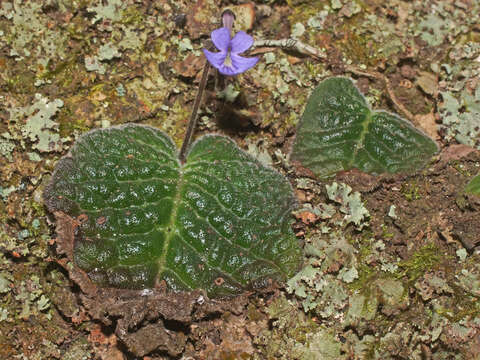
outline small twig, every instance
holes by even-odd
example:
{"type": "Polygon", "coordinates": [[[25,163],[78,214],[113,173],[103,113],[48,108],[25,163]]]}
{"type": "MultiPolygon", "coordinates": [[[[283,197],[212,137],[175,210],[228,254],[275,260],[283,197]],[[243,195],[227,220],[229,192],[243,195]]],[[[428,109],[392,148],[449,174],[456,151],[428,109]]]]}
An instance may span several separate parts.
{"type": "Polygon", "coordinates": [[[326,53],[322,52],[316,48],[302,42],[296,39],[290,38],[274,40],[269,40],[259,39],[255,41],[253,46],[258,48],[261,47],[279,47],[285,50],[293,50],[303,55],[311,56],[318,59],[326,59],[326,53]]]}
{"type": "Polygon", "coordinates": [[[346,65],[345,68],[348,71],[357,75],[372,78],[381,80],[385,83],[385,87],[392,103],[396,106],[398,110],[404,114],[411,122],[416,122],[415,116],[410,112],[396,96],[392,88],[391,83],[387,76],[378,72],[369,72],[361,70],[354,66],[350,65],[346,65]]]}
{"type": "Polygon", "coordinates": [[[402,102],[400,102],[394,93],[394,92],[391,86],[391,83],[387,76],[384,76],[384,80],[386,85],[386,88],[391,100],[394,104],[400,111],[404,113],[404,114],[411,122],[416,123],[417,121],[412,113],[404,106],[402,102]]]}
{"type": "Polygon", "coordinates": [[[181,148],[179,156],[179,159],[182,164],[185,163],[186,157],[186,153],[191,143],[196,125],[198,117],[198,111],[201,101],[203,97],[203,93],[206,86],[210,65],[207,60],[203,69],[202,77],[200,82],[198,92],[194,104],[187,128],[181,148]]]}
{"type": "MultiPolygon", "coordinates": [[[[303,55],[311,56],[317,59],[326,60],[327,56],[325,53],[314,47],[303,43],[297,39],[289,38],[285,38],[287,39],[272,40],[259,39],[254,41],[254,46],[258,48],[261,47],[278,47],[284,50],[293,50],[303,55]]],[[[347,71],[358,75],[381,80],[385,83],[385,87],[392,102],[400,112],[401,111],[410,121],[414,122],[416,117],[398,100],[392,88],[388,77],[378,72],[363,71],[352,65],[346,65],[345,68],[347,71]]]]}
{"type": "Polygon", "coordinates": [[[361,76],[367,77],[373,79],[378,79],[383,80],[383,75],[377,72],[368,72],[360,69],[352,65],[345,65],[345,70],[354,74],[361,76]]]}

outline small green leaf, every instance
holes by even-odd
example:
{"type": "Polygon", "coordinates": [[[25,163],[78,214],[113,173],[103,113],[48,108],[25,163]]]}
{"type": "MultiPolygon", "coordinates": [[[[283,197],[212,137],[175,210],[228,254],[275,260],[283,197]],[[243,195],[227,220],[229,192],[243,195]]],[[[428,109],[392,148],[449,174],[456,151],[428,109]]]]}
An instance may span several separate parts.
{"type": "Polygon", "coordinates": [[[424,166],[439,148],[434,141],[399,116],[382,111],[371,111],[364,98],[349,78],[328,78],[316,88],[310,98],[297,130],[297,135],[291,156],[292,160],[298,161],[304,166],[320,177],[330,176],[339,171],[357,168],[368,173],[390,173],[414,171],[424,166]]]}
{"type": "Polygon", "coordinates": [[[179,162],[176,148],[170,138],[160,131],[153,128],[132,124],[89,132],[78,140],[68,156],[59,161],[51,183],[45,191],[46,204],[51,211],[62,211],[80,222],[74,245],[74,262],[101,286],[134,289],[153,287],[164,279],[172,290],[205,289],[210,297],[239,293],[245,289],[264,286],[268,279],[284,280],[295,272],[301,259],[299,246],[291,228],[291,212],[295,200],[290,184],[282,175],[264,166],[237,147],[233,141],[221,136],[204,136],[192,145],[185,164],[179,162]]]}
{"type": "Polygon", "coordinates": [[[471,194],[476,195],[480,195],[480,174],[476,176],[466,185],[465,190],[465,192],[471,194]]]}

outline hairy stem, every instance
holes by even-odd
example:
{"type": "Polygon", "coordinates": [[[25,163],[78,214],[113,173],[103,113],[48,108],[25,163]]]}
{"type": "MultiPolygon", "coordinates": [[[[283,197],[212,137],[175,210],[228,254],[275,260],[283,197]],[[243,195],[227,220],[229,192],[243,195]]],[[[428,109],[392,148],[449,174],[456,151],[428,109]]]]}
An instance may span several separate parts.
{"type": "Polygon", "coordinates": [[[195,99],[194,105],[189,121],[183,142],[181,148],[179,156],[180,161],[182,164],[185,163],[187,150],[188,150],[191,144],[198,117],[198,110],[201,103],[203,97],[203,93],[206,86],[210,65],[207,60],[203,69],[202,77],[200,82],[198,91],[197,95],[195,99]]]}

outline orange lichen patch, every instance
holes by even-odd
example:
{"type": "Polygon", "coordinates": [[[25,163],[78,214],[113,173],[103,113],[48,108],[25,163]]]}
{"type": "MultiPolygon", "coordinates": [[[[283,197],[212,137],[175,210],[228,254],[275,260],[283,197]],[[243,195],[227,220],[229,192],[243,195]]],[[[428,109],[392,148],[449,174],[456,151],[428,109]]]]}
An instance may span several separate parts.
{"type": "Polygon", "coordinates": [[[96,223],[99,225],[102,225],[106,223],[107,219],[105,216],[100,216],[100,217],[96,219],[96,223]]]}
{"type": "Polygon", "coordinates": [[[95,349],[95,351],[102,359],[117,360],[124,360],[125,358],[121,350],[117,346],[117,336],[114,334],[107,336],[104,334],[100,325],[96,324],[90,331],[88,338],[89,341],[95,349]]]}
{"type": "Polygon", "coordinates": [[[78,223],[81,224],[86,223],[84,222],[88,221],[88,215],[84,214],[80,214],[77,218],[78,223]]]}
{"type": "Polygon", "coordinates": [[[314,196],[314,195],[303,190],[296,189],[298,190],[295,190],[296,195],[299,201],[304,202],[308,202],[312,200],[314,196]]]}
{"type": "Polygon", "coordinates": [[[88,340],[93,343],[100,344],[108,344],[109,342],[109,337],[105,336],[105,335],[102,331],[101,326],[97,324],[95,324],[91,330],[89,335],[88,336],[88,340]]]}
{"type": "Polygon", "coordinates": [[[315,214],[309,211],[305,211],[295,214],[295,217],[299,220],[300,220],[305,224],[312,224],[316,222],[318,218],[315,214]]]}
{"type": "Polygon", "coordinates": [[[303,60],[299,58],[291,55],[288,55],[287,57],[287,61],[292,65],[294,65],[302,61],[303,60]]]}

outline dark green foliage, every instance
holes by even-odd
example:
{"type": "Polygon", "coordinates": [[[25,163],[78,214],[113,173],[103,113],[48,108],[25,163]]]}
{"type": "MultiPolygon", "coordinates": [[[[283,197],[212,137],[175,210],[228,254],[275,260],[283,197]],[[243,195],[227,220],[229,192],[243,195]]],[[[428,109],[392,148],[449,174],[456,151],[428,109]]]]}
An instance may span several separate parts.
{"type": "Polygon", "coordinates": [[[465,190],[465,192],[471,194],[476,195],[480,195],[480,175],[478,175],[471,179],[471,181],[466,185],[465,190]]]}
{"type": "Polygon", "coordinates": [[[51,183],[45,191],[45,199],[50,210],[65,212],[81,223],[75,242],[74,261],[94,281],[102,286],[124,288],[149,288],[164,279],[172,290],[205,289],[211,297],[239,293],[245,289],[265,286],[267,279],[284,280],[295,272],[301,258],[297,241],[290,227],[291,219],[290,213],[295,202],[291,186],[282,175],[263,166],[236,146],[233,141],[221,136],[205,136],[192,145],[185,164],[179,164],[175,145],[165,134],[153,128],[135,125],[128,125],[89,132],[77,141],[70,155],[59,161],[51,183]]]}
{"type": "Polygon", "coordinates": [[[310,98],[298,127],[296,140],[292,152],[292,159],[298,161],[305,167],[311,169],[318,177],[324,177],[332,175],[339,171],[356,168],[369,173],[384,173],[409,172],[421,168],[432,156],[438,148],[435,142],[407,122],[396,115],[381,111],[371,111],[364,98],[350,79],[338,77],[325,80],[316,88],[310,98]]]}

